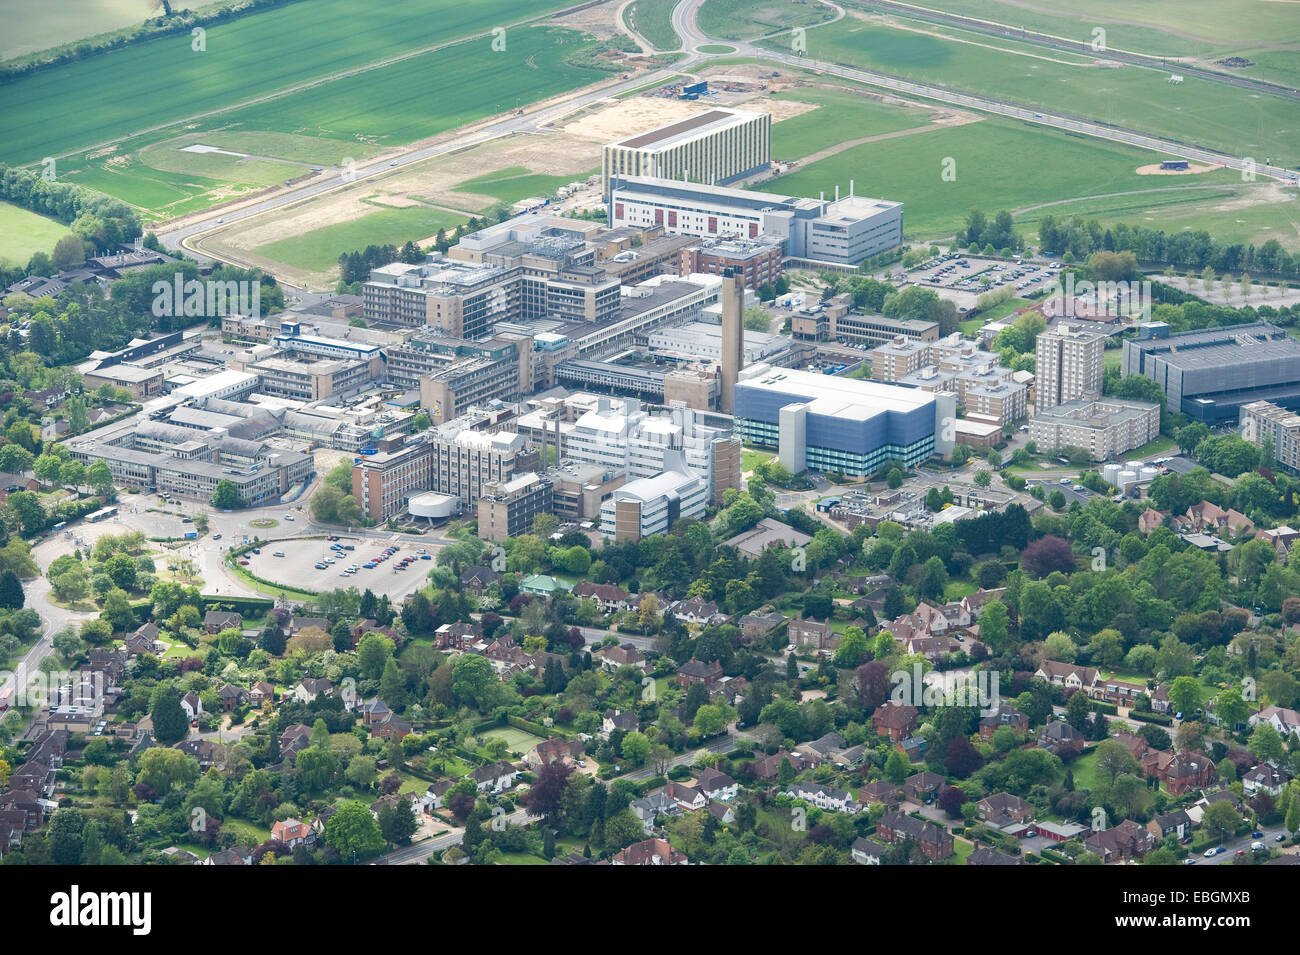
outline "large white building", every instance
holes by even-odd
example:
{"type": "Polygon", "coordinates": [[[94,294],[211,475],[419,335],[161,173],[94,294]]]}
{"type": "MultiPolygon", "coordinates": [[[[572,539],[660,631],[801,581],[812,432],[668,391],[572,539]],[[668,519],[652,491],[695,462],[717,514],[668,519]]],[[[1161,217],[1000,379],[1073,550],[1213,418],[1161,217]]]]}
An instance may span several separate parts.
{"type": "Polygon", "coordinates": [[[663,228],[667,233],[707,237],[755,238],[761,235],[779,238],[788,257],[837,264],[856,264],[869,257],[897,248],[902,242],[902,203],[856,196],[851,182],[848,196],[834,200],[802,198],[646,176],[618,176],[612,181],[609,203],[610,227],[663,228]]]}
{"type": "Polygon", "coordinates": [[[685,467],[679,455],[669,453],[668,469],[654,476],[635,480],[615,490],[600,508],[600,528],[602,534],[616,540],[638,540],[653,534],[667,532],[678,519],[684,517],[700,518],[705,514],[709,498],[708,485],[700,475],[685,467]]]}
{"type": "Polygon", "coordinates": [[[650,415],[637,400],[600,397],[595,408],[582,414],[564,436],[564,456],[577,462],[595,465],[609,472],[622,473],[633,479],[650,478],[666,470],[671,460],[680,460],[681,466],[704,481],[707,500],[718,500],[727,488],[740,486],[740,442],[732,437],[730,417],[696,411],[685,407],[674,407],[666,414],[650,415]]]}
{"type": "Polygon", "coordinates": [[[657,176],[708,183],[723,183],[766,170],[770,162],[771,114],[714,108],[671,124],[604,146],[602,158],[602,193],[608,198],[611,178],[617,175],[657,176]]]}
{"type": "MultiPolygon", "coordinates": [[[[705,322],[693,322],[685,325],[660,329],[650,334],[647,339],[647,347],[650,352],[669,357],[720,363],[722,359],[722,325],[705,322]]],[[[762,361],[788,347],[788,340],[779,335],[750,330],[743,330],[743,349],[746,364],[762,361]]]]}

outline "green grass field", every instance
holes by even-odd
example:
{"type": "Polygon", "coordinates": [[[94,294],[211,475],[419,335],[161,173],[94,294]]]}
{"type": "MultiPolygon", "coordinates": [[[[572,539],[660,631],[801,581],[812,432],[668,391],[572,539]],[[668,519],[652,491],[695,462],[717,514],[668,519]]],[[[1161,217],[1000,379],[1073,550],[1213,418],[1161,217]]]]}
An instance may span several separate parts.
{"type": "MultiPolygon", "coordinates": [[[[1290,249],[1300,248],[1300,205],[1293,190],[1280,190],[1265,182],[1249,184],[1226,180],[1202,189],[1191,190],[1163,186],[1163,177],[1143,177],[1145,185],[1141,194],[1094,199],[1059,202],[1016,215],[1017,223],[1024,227],[1035,227],[1044,215],[1065,216],[1084,215],[1098,219],[1105,225],[1122,222],[1173,231],[1207,231],[1221,241],[1261,244],[1273,238],[1290,249]],[[1247,205],[1254,196],[1260,200],[1247,205]]],[[[1203,181],[1201,175],[1184,180],[1188,186],[1203,181]]]]}
{"type": "MultiPolygon", "coordinates": [[[[0,115],[0,159],[10,162],[33,162],[213,110],[227,109],[239,102],[423,48],[487,32],[527,16],[541,16],[566,5],[564,0],[535,0],[524,8],[514,0],[391,0],[378,17],[370,0],[317,0],[311,4],[309,29],[302,4],[288,4],[208,27],[204,52],[192,51],[190,36],[163,37],[14,79],[3,86],[6,108],[0,115]],[[94,89],[99,108],[87,109],[86,91],[94,89]]],[[[473,73],[489,77],[478,99],[491,100],[504,74],[528,66],[525,30],[510,30],[505,52],[492,53],[490,36],[475,45],[478,61],[499,57],[500,67],[475,62],[473,73]]],[[[406,119],[412,127],[446,99],[445,86],[458,87],[463,96],[469,80],[443,71],[447,64],[421,57],[420,109],[406,119]]],[[[391,120],[391,111],[408,112],[416,103],[395,86],[369,104],[383,121],[391,120]]],[[[364,113],[337,79],[326,87],[346,91],[338,109],[368,127],[364,113]]],[[[403,72],[387,74],[397,80],[416,81],[409,62],[403,72]]],[[[318,111],[328,114],[332,93],[321,91],[318,111]]],[[[520,74],[520,79],[542,80],[540,69],[520,74]]]]}
{"type": "MultiPolygon", "coordinates": [[[[808,56],[876,70],[916,81],[929,82],[988,97],[1106,122],[1239,155],[1270,158],[1277,164],[1300,166],[1300,137],[1296,136],[1296,107],[1291,101],[1188,76],[1181,85],[1171,85],[1164,71],[1128,66],[1108,68],[1092,64],[1091,59],[973,33],[943,28],[943,36],[923,34],[852,19],[846,20],[808,33],[808,56]]],[[[764,41],[775,48],[781,40],[764,41]]]]}
{"type": "MultiPolygon", "coordinates": [[[[550,96],[601,78],[599,71],[569,65],[564,59],[585,45],[582,35],[572,31],[529,27],[511,31],[506,52],[485,56],[478,41],[470,41],[212,119],[176,137],[174,128],[130,139],[110,153],[79,154],[58,161],[59,177],[107,193],[138,207],[147,218],[170,218],[310,173],[311,166],[338,166],[348,158],[360,160],[386,146],[431,136],[515,107],[515,103],[550,96]],[[214,153],[181,152],[182,146],[202,144],[247,154],[249,159],[214,153]],[[426,106],[433,101],[441,105],[437,112],[426,106]]],[[[512,201],[570,182],[569,176],[501,183],[498,192],[485,193],[512,201]]]]}
{"type": "Polygon", "coordinates": [[[473,40],[290,95],[268,103],[238,111],[242,128],[282,131],[371,144],[394,145],[428,137],[596,81],[608,74],[569,65],[564,59],[587,44],[582,34],[569,30],[529,27],[510,32],[506,51],[492,54],[487,40],[473,40]]]}
{"type": "MultiPolygon", "coordinates": [[[[6,60],[80,40],[102,33],[140,24],[155,14],[153,0],[62,0],[58,3],[51,3],[46,0],[0,0],[0,22],[23,25],[21,29],[7,30],[0,44],[0,60],[6,60]]],[[[201,8],[204,4],[196,3],[194,8],[201,8]]]]}
{"type": "Polygon", "coordinates": [[[806,27],[828,20],[832,14],[828,7],[814,3],[794,3],[789,0],[708,0],[699,9],[696,23],[703,33],[712,38],[735,40],[751,39],[796,27],[806,27]]]}
{"type": "Polygon", "coordinates": [[[679,49],[681,45],[680,38],[673,28],[671,21],[671,13],[678,0],[636,0],[624,12],[624,22],[658,50],[667,51],[679,49]]]}
{"type": "Polygon", "coordinates": [[[321,273],[336,270],[339,255],[373,244],[401,244],[408,240],[419,241],[437,233],[439,229],[453,227],[465,221],[465,217],[441,210],[421,206],[397,209],[383,209],[350,221],[320,228],[306,233],[257,247],[258,254],[293,267],[321,273]]]}
{"type": "Polygon", "coordinates": [[[0,202],[0,261],[6,261],[12,264],[25,266],[33,254],[38,251],[50,252],[59,238],[70,233],[69,228],[56,220],[34,213],[6,202],[0,202]]]}
{"type": "MultiPolygon", "coordinates": [[[[904,232],[912,239],[949,238],[973,206],[986,210],[1017,209],[1041,202],[1149,187],[1154,177],[1138,176],[1134,170],[1150,158],[1141,151],[1004,120],[988,120],[947,128],[857,146],[767,183],[760,188],[780,194],[814,196],[856,180],[858,193],[905,202],[904,232]],[[1042,156],[1051,160],[1038,164],[1030,176],[1022,163],[1006,161],[1008,156],[1042,156]],[[952,182],[941,178],[947,160],[956,173],[952,182]]],[[[1232,181],[1235,175],[1223,169],[1197,178],[1210,183],[1232,181]]],[[[1077,215],[1090,211],[1087,203],[1078,203],[1077,215]]]]}
{"type": "Polygon", "coordinates": [[[771,154],[778,159],[797,159],[833,146],[847,139],[861,138],[926,125],[926,112],[881,104],[847,90],[819,88],[800,89],[775,93],[774,99],[816,104],[817,108],[772,124],[771,154]]]}
{"type": "Polygon", "coordinates": [[[1067,38],[1091,42],[1095,27],[1104,28],[1107,47],[1162,56],[1195,57],[1210,61],[1231,54],[1245,56],[1257,65],[1240,69],[1222,68],[1225,72],[1294,85],[1297,68],[1295,53],[1300,47],[1293,8],[1267,0],[1141,0],[1091,0],[1084,9],[1070,0],[1039,0],[1031,5],[1009,0],[912,0],[914,5],[1067,38]]]}

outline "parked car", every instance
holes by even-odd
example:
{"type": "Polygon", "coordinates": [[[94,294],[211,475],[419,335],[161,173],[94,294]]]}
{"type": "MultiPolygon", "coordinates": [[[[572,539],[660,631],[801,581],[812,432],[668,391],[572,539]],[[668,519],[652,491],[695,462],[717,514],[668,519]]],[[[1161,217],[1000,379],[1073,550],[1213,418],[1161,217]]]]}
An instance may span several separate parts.
{"type": "Polygon", "coordinates": [[[273,556],[277,558],[281,558],[286,557],[284,553],[280,551],[273,552],[273,556]]]}

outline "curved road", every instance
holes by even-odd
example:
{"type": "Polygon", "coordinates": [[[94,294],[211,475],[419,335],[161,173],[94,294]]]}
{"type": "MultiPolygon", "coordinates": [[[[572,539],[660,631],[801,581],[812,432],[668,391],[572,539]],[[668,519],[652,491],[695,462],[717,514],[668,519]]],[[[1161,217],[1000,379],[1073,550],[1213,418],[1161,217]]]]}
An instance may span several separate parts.
{"type": "MultiPolygon", "coordinates": [[[[890,75],[755,46],[751,41],[724,41],[736,51],[730,54],[701,53],[698,48],[713,41],[699,29],[696,14],[704,0],[681,0],[672,11],[672,24],[684,43],[685,57],[669,68],[590,89],[520,116],[511,116],[480,125],[476,130],[440,143],[411,150],[395,160],[375,160],[348,170],[335,170],[322,177],[233,210],[199,215],[174,229],[160,233],[159,237],[168,248],[181,248],[194,255],[240,265],[249,265],[231,254],[212,250],[203,243],[230,225],[285,208],[362,181],[378,180],[411,163],[446,155],[499,138],[520,133],[536,133],[563,116],[597,102],[631,90],[665,82],[696,64],[727,57],[755,57],[794,68],[808,69],[909,96],[1014,119],[1204,163],[1252,172],[1255,176],[1287,181],[1293,174],[1284,168],[1250,163],[1247,159],[1061,113],[1047,113],[934,85],[913,82],[890,75]]],[[[818,27],[835,22],[844,16],[844,9],[829,1],[837,16],[818,27]]]]}

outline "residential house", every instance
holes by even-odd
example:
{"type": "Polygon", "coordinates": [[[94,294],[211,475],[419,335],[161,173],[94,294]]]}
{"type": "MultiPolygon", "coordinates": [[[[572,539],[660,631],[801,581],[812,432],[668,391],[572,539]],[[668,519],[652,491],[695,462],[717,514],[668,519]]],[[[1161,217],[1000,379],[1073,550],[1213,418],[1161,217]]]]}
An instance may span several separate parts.
{"type": "Polygon", "coordinates": [[[1059,757],[1063,757],[1081,752],[1085,744],[1084,736],[1067,723],[1059,720],[1052,720],[1047,723],[1039,734],[1038,745],[1059,757]]]}
{"type": "Polygon", "coordinates": [[[617,711],[609,709],[603,714],[602,725],[602,735],[607,737],[616,730],[621,730],[625,733],[639,730],[639,720],[635,713],[617,711]]]}
{"type": "Polygon", "coordinates": [[[673,799],[681,810],[689,812],[704,808],[709,800],[699,788],[681,782],[671,781],[667,784],[666,791],[669,798],[673,799]]]}
{"type": "Polygon", "coordinates": [[[583,581],[574,587],[572,593],[575,599],[591,598],[595,601],[601,612],[607,615],[627,609],[630,594],[621,587],[611,584],[602,584],[583,581]]]}
{"type": "Polygon", "coordinates": [[[525,762],[532,769],[555,763],[573,765],[586,755],[581,741],[558,738],[551,738],[538,743],[525,754],[525,762]]]}
{"type": "Polygon", "coordinates": [[[288,757],[310,746],[311,728],[301,723],[288,726],[282,733],[280,739],[280,749],[282,757],[288,757]]]}
{"type": "Polygon", "coordinates": [[[796,783],[791,784],[785,791],[785,795],[808,802],[822,810],[849,813],[856,813],[860,808],[854,793],[837,789],[818,783],[796,783]]]}
{"type": "Polygon", "coordinates": [[[797,617],[789,622],[787,634],[789,642],[799,647],[806,647],[810,646],[822,649],[829,647],[834,635],[828,623],[797,617]]]}
{"type": "Polygon", "coordinates": [[[966,861],[966,865],[1022,865],[1026,864],[1023,858],[1019,856],[1015,856],[986,847],[977,849],[971,852],[966,861]]]}
{"type": "Polygon", "coordinates": [[[1264,761],[1242,775],[1243,790],[1246,796],[1252,796],[1260,792],[1266,792],[1275,797],[1279,796],[1286,785],[1287,778],[1278,768],[1264,761]]]}
{"type": "Polygon", "coordinates": [[[229,684],[225,684],[218,691],[218,696],[221,700],[224,711],[229,711],[246,702],[249,697],[249,692],[240,687],[229,684]]]}
{"type": "Polygon", "coordinates": [[[187,720],[193,721],[204,712],[199,695],[192,690],[184,695],[180,702],[181,708],[185,711],[187,720]]]}
{"type": "Polygon", "coordinates": [[[706,768],[699,771],[696,775],[696,786],[709,800],[725,802],[735,798],[738,793],[738,783],[728,775],[711,768],[706,768]]]}
{"type": "Polygon", "coordinates": [[[743,615],[737,622],[743,640],[747,642],[760,641],[768,641],[779,631],[783,628],[788,628],[789,620],[782,614],[775,611],[771,611],[764,613],[751,613],[743,615]]]}
{"type": "Polygon", "coordinates": [[[496,763],[486,765],[473,770],[468,776],[475,781],[478,792],[500,792],[511,788],[519,774],[518,770],[508,762],[501,761],[496,763]]]}
{"type": "Polygon", "coordinates": [[[886,844],[873,837],[858,837],[851,845],[851,856],[856,864],[865,865],[880,865],[882,860],[889,848],[886,844]]]}
{"type": "Polygon", "coordinates": [[[715,660],[705,663],[693,658],[680,665],[676,673],[676,682],[679,687],[685,689],[694,683],[701,683],[708,689],[712,689],[723,676],[722,668],[719,662],[715,660]]]}
{"type": "Polygon", "coordinates": [[[1112,828],[1094,832],[1084,840],[1085,848],[1099,856],[1104,864],[1132,859],[1139,859],[1157,846],[1158,841],[1155,835],[1134,820],[1125,820],[1112,828]]]}
{"type": "Polygon", "coordinates": [[[1248,724],[1252,727],[1261,722],[1268,722],[1281,735],[1284,740],[1293,734],[1300,734],[1300,713],[1295,710],[1281,707],[1274,705],[1270,705],[1251,717],[1248,724]]]}
{"type": "Polygon", "coordinates": [[[289,818],[275,823],[271,830],[271,839],[284,843],[289,849],[294,849],[300,845],[309,848],[315,844],[316,834],[310,825],[297,819],[289,818]]]}
{"type": "Polygon", "coordinates": [[[873,803],[880,803],[888,810],[894,810],[899,806],[901,790],[898,786],[882,779],[874,781],[859,788],[857,796],[860,805],[866,807],[873,803]]]}
{"type": "Polygon", "coordinates": [[[1052,684],[1070,690],[1082,690],[1092,696],[1100,679],[1095,668],[1054,661],[1044,661],[1034,675],[1052,684]]]}
{"type": "Polygon", "coordinates": [[[891,812],[882,816],[878,822],[876,834],[877,838],[892,845],[910,837],[928,859],[937,862],[950,857],[953,853],[953,836],[944,829],[932,823],[898,812],[891,812]]]}
{"type": "Polygon", "coordinates": [[[462,592],[479,595],[489,587],[501,581],[501,574],[489,567],[475,566],[462,571],[459,576],[459,581],[462,592]]]}
{"type": "Polygon", "coordinates": [[[242,629],[243,619],[241,614],[233,611],[210,610],[205,613],[203,625],[207,634],[214,634],[227,629],[242,629]]]}
{"type": "Polygon", "coordinates": [[[568,589],[562,582],[550,575],[534,574],[523,579],[519,586],[520,592],[541,597],[549,598],[558,593],[568,589]]]}
{"type": "Polygon", "coordinates": [[[1172,835],[1180,841],[1190,837],[1193,824],[1186,811],[1181,809],[1168,813],[1155,815],[1151,821],[1147,823],[1147,830],[1158,840],[1162,840],[1172,835]]]}
{"type": "Polygon", "coordinates": [[[610,864],[617,865],[689,865],[686,855],[673,848],[666,839],[651,838],[628,846],[613,856],[610,864]]]}
{"type": "Polygon", "coordinates": [[[1145,537],[1163,525],[1166,516],[1160,512],[1149,507],[1139,516],[1138,523],[1138,530],[1145,537]]]}
{"type": "Polygon", "coordinates": [[[274,686],[268,682],[261,681],[253,684],[249,691],[248,698],[250,705],[257,707],[264,706],[266,703],[275,701],[276,694],[274,686]]]}
{"type": "Polygon", "coordinates": [[[873,713],[872,719],[878,735],[886,736],[892,741],[897,742],[910,736],[917,725],[918,711],[916,707],[890,700],[880,705],[873,713]]]}
{"type": "Polygon", "coordinates": [[[327,679],[303,678],[293,691],[293,699],[300,703],[307,703],[315,701],[319,696],[330,696],[334,685],[327,679]]]}
{"type": "Polygon", "coordinates": [[[1029,721],[1028,717],[1011,704],[1001,704],[996,711],[980,720],[978,732],[981,740],[985,742],[991,742],[996,731],[1001,727],[1005,726],[1018,733],[1026,733],[1029,728],[1029,721]]]}
{"type": "Polygon", "coordinates": [[[677,800],[668,795],[664,790],[660,789],[630,803],[629,807],[641,822],[647,836],[651,833],[655,827],[657,820],[662,816],[671,816],[680,814],[681,810],[677,800]]]}
{"type": "Polygon", "coordinates": [[[904,795],[907,800],[920,804],[930,803],[936,798],[947,782],[944,777],[926,770],[907,777],[904,782],[904,795]]]}
{"type": "Polygon", "coordinates": [[[815,756],[810,756],[802,753],[779,750],[777,753],[757,759],[752,762],[752,772],[755,778],[762,780],[769,780],[778,778],[782,764],[787,760],[790,762],[792,770],[797,774],[820,765],[821,760],[815,756]]]}
{"type": "Polygon", "coordinates": [[[726,623],[729,619],[726,614],[720,612],[716,603],[697,596],[671,604],[667,610],[674,618],[689,625],[706,626],[714,626],[726,623]]]}
{"type": "Polygon", "coordinates": [[[620,645],[600,647],[593,655],[606,671],[614,671],[624,666],[630,666],[640,669],[644,669],[646,665],[646,658],[631,642],[620,645]]]}
{"type": "Polygon", "coordinates": [[[436,645],[439,650],[453,650],[463,652],[468,651],[483,639],[483,631],[480,625],[470,622],[455,622],[440,625],[434,633],[436,645]]]}

